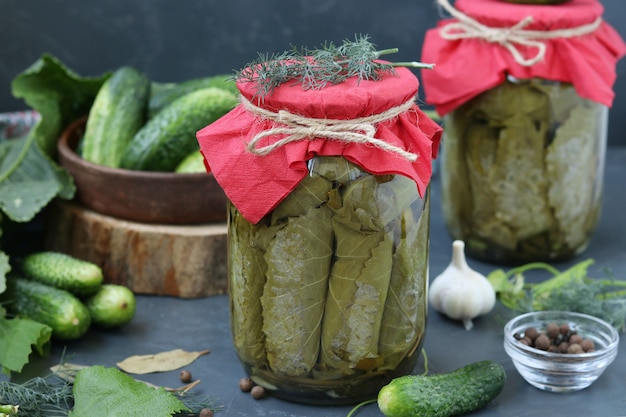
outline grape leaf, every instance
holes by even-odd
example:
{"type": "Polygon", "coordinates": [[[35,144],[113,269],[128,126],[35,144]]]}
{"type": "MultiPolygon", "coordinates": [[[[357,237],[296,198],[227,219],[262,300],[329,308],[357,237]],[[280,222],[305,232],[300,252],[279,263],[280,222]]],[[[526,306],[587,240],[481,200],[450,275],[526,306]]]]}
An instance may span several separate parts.
{"type": "MultiPolygon", "coordinates": [[[[26,137],[0,141],[0,219],[7,217],[15,222],[28,222],[56,196],[70,200],[76,191],[70,174],[53,161],[56,151],[56,143],[61,132],[69,123],[87,114],[99,89],[109,74],[93,78],[83,78],[72,72],[54,57],[45,54],[12,81],[12,93],[17,98],[21,98],[40,115],[40,119],[26,137]]],[[[32,344],[41,353],[45,351],[50,335],[49,327],[21,319],[6,319],[4,311],[0,306],[0,364],[4,373],[21,370],[31,352],[32,344]]],[[[0,293],[5,292],[5,279],[10,267],[6,254],[0,250],[0,293]]]]}
{"type": "Polygon", "coordinates": [[[92,366],[77,372],[73,390],[74,398],[74,409],[69,413],[69,417],[107,417],[111,416],[122,417],[148,416],[155,417],[169,417],[173,414],[182,411],[189,411],[188,407],[172,394],[167,392],[162,388],[154,388],[136,380],[117,369],[98,366],[92,366]]]}
{"type": "Polygon", "coordinates": [[[75,190],[73,181],[70,174],[44,155],[32,138],[24,138],[7,141],[0,144],[0,209],[11,219],[18,222],[28,222],[56,196],[68,199],[73,197],[75,190]]]}
{"type": "Polygon", "coordinates": [[[0,347],[0,363],[3,373],[9,376],[11,372],[21,372],[22,368],[28,362],[33,346],[39,355],[44,356],[48,354],[50,347],[50,341],[52,330],[49,326],[27,319],[22,318],[6,319],[0,316],[0,347]]]}
{"type": "Polygon", "coordinates": [[[428,238],[430,219],[430,204],[424,199],[423,210],[420,216],[416,219],[412,209],[406,208],[399,226],[407,231],[400,234],[401,238],[394,254],[388,293],[385,303],[379,339],[379,354],[385,358],[384,369],[396,369],[400,363],[414,348],[424,336],[427,312],[428,264],[429,249],[428,244],[428,238]]]}
{"type": "Polygon", "coordinates": [[[41,120],[33,127],[32,131],[40,148],[47,155],[53,158],[56,153],[56,141],[65,127],[78,118],[87,114],[97,93],[104,82],[110,76],[110,72],[98,77],[81,77],[69,69],[56,58],[48,54],[43,54],[36,62],[15,77],[12,82],[12,94],[17,98],[23,98],[26,103],[41,114],[41,120]]]}
{"type": "MultiPolygon", "coordinates": [[[[4,252],[0,251],[0,295],[6,291],[6,276],[9,271],[10,273],[11,267],[9,261],[9,257],[4,252]]],[[[0,231],[0,237],[1,235],[1,229],[0,231]]],[[[0,315],[0,319],[3,317],[0,315]]]]}
{"type": "Polygon", "coordinates": [[[263,309],[263,332],[266,336],[267,357],[272,370],[291,376],[303,375],[310,371],[315,365],[319,350],[320,323],[324,313],[324,304],[321,300],[325,299],[332,252],[333,236],[331,225],[331,211],[325,206],[318,208],[309,208],[306,214],[290,218],[286,226],[278,231],[269,245],[265,257],[267,265],[267,280],[261,298],[263,309]]]}

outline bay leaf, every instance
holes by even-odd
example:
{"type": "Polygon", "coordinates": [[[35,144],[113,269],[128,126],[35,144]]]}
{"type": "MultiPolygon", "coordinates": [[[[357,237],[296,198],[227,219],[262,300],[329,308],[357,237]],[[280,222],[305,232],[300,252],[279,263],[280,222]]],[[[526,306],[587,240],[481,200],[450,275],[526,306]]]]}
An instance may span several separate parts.
{"type": "Polygon", "coordinates": [[[210,350],[191,352],[185,351],[181,349],[174,349],[174,350],[162,352],[156,354],[138,355],[131,356],[116,364],[121,369],[127,373],[138,374],[145,374],[159,372],[165,372],[178,369],[193,363],[198,357],[210,353],[210,350]]]}
{"type": "Polygon", "coordinates": [[[58,364],[51,367],[50,370],[58,377],[66,381],[73,383],[75,379],[76,373],[88,367],[87,365],[81,365],[69,363],[65,362],[65,363],[58,364]]]}

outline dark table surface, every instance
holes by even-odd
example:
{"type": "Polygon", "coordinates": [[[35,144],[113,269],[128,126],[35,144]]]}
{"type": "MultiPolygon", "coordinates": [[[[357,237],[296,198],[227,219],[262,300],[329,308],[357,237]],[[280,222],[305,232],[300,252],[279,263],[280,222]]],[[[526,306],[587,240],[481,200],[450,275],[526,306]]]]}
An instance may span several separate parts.
{"type": "MultiPolygon", "coordinates": [[[[132,322],[120,329],[109,331],[90,330],[84,338],[65,344],[56,343],[49,358],[34,358],[21,374],[13,378],[18,382],[34,376],[47,374],[49,367],[57,363],[64,351],[73,364],[113,366],[119,361],[131,355],[156,353],[177,348],[193,351],[210,349],[211,353],[201,357],[187,368],[201,383],[193,390],[214,400],[222,408],[217,416],[344,417],[350,411],[350,406],[325,407],[296,404],[273,398],[255,400],[238,389],[238,380],[245,376],[232,345],[229,324],[227,295],[197,299],[183,299],[155,296],[138,296],[137,313],[132,322]]],[[[507,372],[507,381],[503,392],[486,407],[471,415],[516,417],[529,416],[626,416],[626,397],[624,389],[626,374],[626,343],[621,343],[616,360],[591,387],[575,393],[561,394],[544,392],[529,385],[520,377],[504,351],[502,343],[502,328],[510,313],[498,305],[492,313],[476,320],[472,331],[466,331],[461,324],[446,319],[430,309],[424,345],[430,373],[448,372],[478,360],[488,359],[501,363],[507,372]]],[[[604,276],[607,268],[619,279],[626,279],[626,147],[608,148],[602,217],[588,249],[578,257],[555,266],[561,270],[589,257],[596,260],[589,273],[604,276]]],[[[441,214],[439,177],[435,175],[432,185],[432,201],[430,274],[432,279],[445,269],[450,261],[452,241],[446,231],[441,214]]],[[[143,380],[169,387],[181,386],[177,371],[140,376],[143,380]]],[[[467,258],[471,267],[485,274],[501,267],[467,258]]],[[[360,417],[383,416],[375,404],[369,404],[355,414],[360,417]]],[[[414,372],[423,373],[424,364],[421,359],[414,372]]]]}

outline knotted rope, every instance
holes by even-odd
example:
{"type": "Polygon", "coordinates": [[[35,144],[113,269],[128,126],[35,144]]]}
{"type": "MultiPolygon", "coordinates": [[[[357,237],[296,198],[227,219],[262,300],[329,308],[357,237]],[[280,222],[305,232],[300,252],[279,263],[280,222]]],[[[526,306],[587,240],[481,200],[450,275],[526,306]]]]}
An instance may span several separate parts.
{"type": "Polygon", "coordinates": [[[452,40],[475,38],[485,39],[487,42],[500,44],[510,52],[517,63],[523,66],[531,66],[541,61],[545,56],[547,47],[544,40],[559,38],[570,38],[592,33],[599,28],[603,19],[599,17],[591,23],[571,28],[544,31],[523,29],[533,22],[532,16],[528,16],[513,26],[504,28],[497,28],[486,26],[455,8],[450,4],[449,0],[437,0],[438,4],[448,11],[458,22],[449,23],[441,28],[440,34],[443,39],[452,40]],[[519,50],[519,45],[537,49],[535,55],[526,59],[519,50]]]}
{"type": "Polygon", "coordinates": [[[415,105],[413,97],[404,103],[381,113],[370,116],[346,120],[310,118],[291,113],[285,110],[280,110],[276,113],[254,105],[241,95],[241,102],[247,110],[259,117],[275,122],[274,126],[255,135],[247,145],[248,151],[258,155],[266,155],[280,147],[296,141],[323,138],[350,143],[357,143],[373,145],[383,150],[397,154],[412,162],[419,156],[374,137],[376,130],[376,124],[392,119],[409,110],[415,105]],[[267,146],[257,147],[258,142],[266,136],[287,135],[283,138],[267,146]]]}

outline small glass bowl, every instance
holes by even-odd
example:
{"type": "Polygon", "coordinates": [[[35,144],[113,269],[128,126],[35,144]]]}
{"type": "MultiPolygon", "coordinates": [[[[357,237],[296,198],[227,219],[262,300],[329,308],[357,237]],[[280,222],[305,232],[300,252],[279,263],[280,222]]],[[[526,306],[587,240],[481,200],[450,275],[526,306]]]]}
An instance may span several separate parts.
{"type": "Polygon", "coordinates": [[[544,391],[557,392],[568,392],[581,390],[591,385],[616,358],[619,339],[618,331],[607,322],[589,315],[571,312],[557,311],[541,311],[523,314],[512,319],[504,326],[504,348],[521,376],[530,384],[544,391]],[[584,338],[590,339],[594,342],[595,350],[590,352],[575,354],[549,352],[525,345],[516,339],[515,335],[523,334],[528,327],[535,327],[538,331],[543,332],[548,324],[553,322],[559,324],[567,323],[571,330],[575,331],[584,338]]]}

